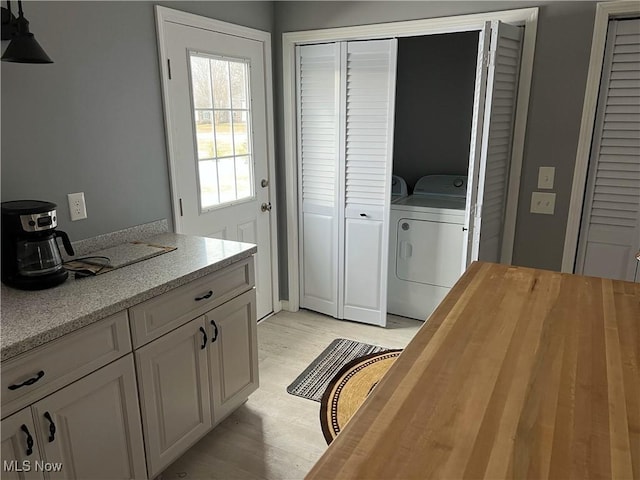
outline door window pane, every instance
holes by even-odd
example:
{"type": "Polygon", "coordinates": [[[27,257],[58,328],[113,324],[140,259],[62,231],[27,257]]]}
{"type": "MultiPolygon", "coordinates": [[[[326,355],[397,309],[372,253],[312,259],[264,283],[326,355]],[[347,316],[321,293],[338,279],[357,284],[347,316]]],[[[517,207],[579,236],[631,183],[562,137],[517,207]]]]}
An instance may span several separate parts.
{"type": "Polygon", "coordinates": [[[200,206],[202,210],[237,201],[254,197],[254,181],[252,149],[249,72],[247,60],[223,58],[196,52],[190,52],[190,61],[192,84],[192,100],[195,142],[197,148],[200,206]]]}
{"type": "Polygon", "coordinates": [[[211,60],[211,70],[213,78],[214,100],[214,108],[231,108],[230,82],[229,81],[229,64],[230,62],[222,60],[211,60]]]}
{"type": "Polygon", "coordinates": [[[217,153],[217,157],[222,157],[233,156],[233,143],[231,119],[230,111],[226,110],[221,111],[216,111],[215,118],[217,153]]]}
{"type": "Polygon", "coordinates": [[[249,144],[247,112],[239,111],[241,112],[234,112],[233,117],[233,133],[234,151],[235,155],[246,155],[250,153],[249,144]]]}
{"type": "Polygon", "coordinates": [[[210,110],[197,110],[195,113],[195,122],[197,143],[198,155],[198,159],[206,159],[215,158],[215,144],[213,128],[213,112],[210,110]]]}
{"type": "Polygon", "coordinates": [[[251,196],[251,184],[252,174],[250,157],[246,156],[244,157],[236,157],[236,184],[237,194],[239,198],[251,196]]]}
{"type": "Polygon", "coordinates": [[[201,202],[203,205],[210,206],[219,204],[217,169],[217,161],[215,160],[199,161],[199,172],[201,195],[201,202]]]}
{"type": "Polygon", "coordinates": [[[236,196],[235,175],[235,158],[225,158],[218,161],[219,172],[218,170],[220,189],[220,199],[221,203],[229,202],[234,200],[238,197],[236,196]]]}
{"type": "Polygon", "coordinates": [[[193,94],[194,106],[196,108],[211,108],[212,106],[211,84],[209,63],[206,58],[191,56],[191,73],[193,94]]]}
{"type": "Polygon", "coordinates": [[[235,108],[242,109],[248,108],[246,100],[247,96],[246,87],[247,89],[246,74],[246,64],[242,63],[230,63],[230,74],[231,86],[232,100],[235,108]]]}

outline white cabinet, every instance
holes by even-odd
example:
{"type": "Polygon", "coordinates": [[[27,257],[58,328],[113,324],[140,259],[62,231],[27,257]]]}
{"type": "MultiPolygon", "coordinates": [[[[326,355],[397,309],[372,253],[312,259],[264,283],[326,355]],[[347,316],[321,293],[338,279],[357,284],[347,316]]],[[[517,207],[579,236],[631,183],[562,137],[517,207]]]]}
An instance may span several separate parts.
{"type": "Polygon", "coordinates": [[[16,413],[2,420],[2,463],[9,462],[11,470],[2,473],[22,478],[42,478],[43,471],[46,478],[85,479],[99,478],[120,479],[146,478],[146,470],[134,364],[131,349],[127,312],[120,313],[37,348],[2,364],[2,400],[3,414],[16,413]]]}
{"type": "Polygon", "coordinates": [[[136,357],[146,443],[147,463],[151,478],[159,473],[196,441],[211,429],[212,423],[207,360],[208,339],[204,327],[204,318],[200,317],[136,351],[136,357]]]}
{"type": "Polygon", "coordinates": [[[144,452],[134,368],[132,354],[127,355],[34,404],[32,409],[42,453],[47,462],[52,466],[61,465],[60,472],[50,471],[49,478],[86,480],[94,478],[114,479],[134,479],[145,478],[144,452]]]}
{"type": "Polygon", "coordinates": [[[257,329],[254,259],[249,257],[162,294],[2,363],[2,448],[3,478],[30,479],[138,479],[153,478],[242,403],[258,386],[257,329]]]}
{"type": "Polygon", "coordinates": [[[210,374],[211,396],[213,408],[213,419],[214,425],[218,423],[246,400],[248,396],[258,388],[258,360],[255,288],[251,290],[208,313],[205,318],[211,329],[211,344],[208,350],[210,374]]]}
{"type": "MultiPolygon", "coordinates": [[[[219,278],[229,278],[229,272],[222,271],[198,280],[199,289],[194,289],[191,284],[156,297],[135,307],[137,318],[152,327],[159,324],[172,325],[174,329],[135,350],[135,355],[141,402],[147,465],[150,478],[156,476],[237,407],[243,403],[258,386],[256,295],[254,285],[253,264],[250,260],[227,268],[239,278],[235,285],[244,283],[246,291],[221,304],[216,301],[216,294],[225,295],[232,283],[219,282],[219,278]],[[173,320],[161,306],[174,305],[180,302],[189,306],[193,318],[186,317],[181,309],[173,320]],[[204,313],[202,305],[217,306],[204,313]]],[[[153,329],[145,326],[143,336],[134,340],[134,344],[143,343],[153,329]]],[[[144,330],[134,326],[133,332],[144,330]]]]}
{"type": "Polygon", "coordinates": [[[2,461],[2,479],[13,480],[23,479],[27,480],[44,478],[43,471],[36,471],[36,463],[42,461],[35,434],[35,429],[30,408],[28,407],[1,421],[2,445],[1,449],[2,461]]]}

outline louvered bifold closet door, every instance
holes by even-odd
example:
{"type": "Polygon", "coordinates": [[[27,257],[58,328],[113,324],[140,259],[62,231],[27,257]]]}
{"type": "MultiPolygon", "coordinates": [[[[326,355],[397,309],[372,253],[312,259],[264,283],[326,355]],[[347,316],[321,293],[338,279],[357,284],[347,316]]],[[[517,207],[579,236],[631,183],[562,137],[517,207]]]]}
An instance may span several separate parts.
{"type": "Polygon", "coordinates": [[[340,118],[339,96],[340,80],[340,44],[297,46],[298,144],[300,256],[300,306],[336,317],[338,313],[339,245],[339,204],[340,118]]]}
{"type": "Polygon", "coordinates": [[[512,146],[521,56],[523,28],[496,21],[491,24],[491,40],[482,134],[482,148],[480,158],[478,186],[474,226],[474,233],[479,236],[477,243],[478,248],[477,259],[486,261],[499,262],[501,258],[501,251],[512,150],[512,146]]]}
{"type": "Polygon", "coordinates": [[[344,213],[344,259],[343,318],[379,325],[386,325],[388,236],[393,140],[393,124],[395,105],[395,90],[397,42],[395,39],[363,42],[348,42],[346,49],[346,77],[343,89],[346,95],[345,165],[344,213]]]}
{"type": "Polygon", "coordinates": [[[640,281],[636,275],[637,261],[634,256],[640,249],[640,19],[610,21],[609,26],[592,148],[576,266],[576,272],[589,275],[633,281],[640,281]]]}

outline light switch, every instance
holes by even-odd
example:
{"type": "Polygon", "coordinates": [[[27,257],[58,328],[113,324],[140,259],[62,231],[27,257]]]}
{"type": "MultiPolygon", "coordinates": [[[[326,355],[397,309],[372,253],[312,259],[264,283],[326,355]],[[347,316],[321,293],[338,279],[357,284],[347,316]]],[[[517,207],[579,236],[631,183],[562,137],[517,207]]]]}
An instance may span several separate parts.
{"type": "Polygon", "coordinates": [[[553,188],[555,172],[555,167],[539,167],[538,186],[539,189],[551,189],[553,188]]]}
{"type": "Polygon", "coordinates": [[[532,195],[530,212],[532,213],[554,215],[556,193],[533,192],[532,195]]]}

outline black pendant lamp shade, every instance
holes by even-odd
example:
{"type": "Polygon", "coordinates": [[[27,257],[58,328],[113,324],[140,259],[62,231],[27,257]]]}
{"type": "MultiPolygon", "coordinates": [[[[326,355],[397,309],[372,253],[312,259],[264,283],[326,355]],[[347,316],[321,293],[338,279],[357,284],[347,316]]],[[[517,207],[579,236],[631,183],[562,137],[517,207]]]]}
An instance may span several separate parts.
{"type": "Polygon", "coordinates": [[[10,62],[40,64],[53,62],[36,40],[33,35],[29,30],[29,21],[23,16],[22,3],[20,0],[18,2],[19,11],[19,15],[17,19],[11,14],[10,6],[10,2],[7,0],[7,9],[2,8],[2,27],[3,31],[2,38],[9,37],[11,40],[0,60],[10,62]]]}

